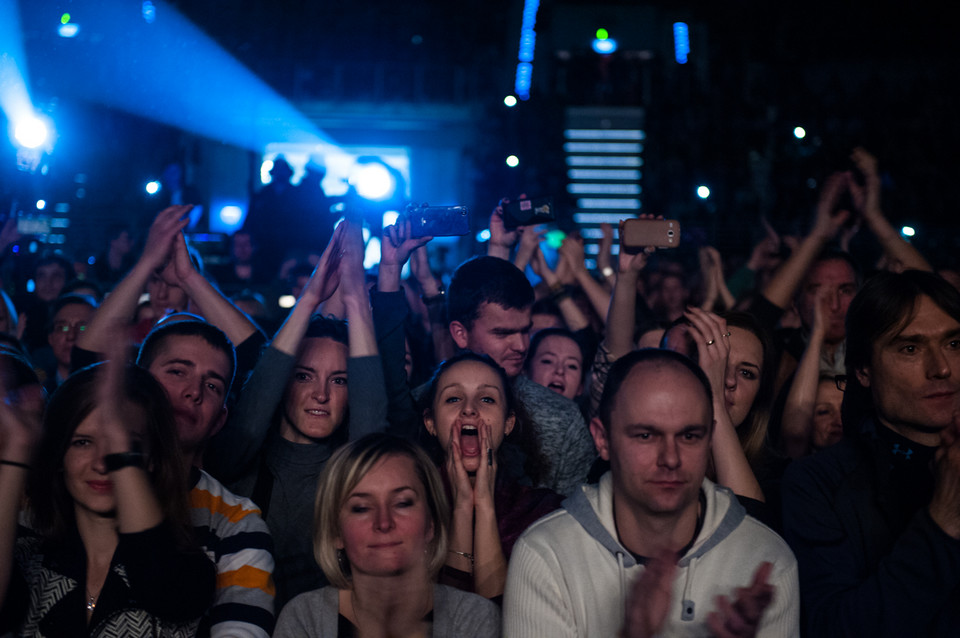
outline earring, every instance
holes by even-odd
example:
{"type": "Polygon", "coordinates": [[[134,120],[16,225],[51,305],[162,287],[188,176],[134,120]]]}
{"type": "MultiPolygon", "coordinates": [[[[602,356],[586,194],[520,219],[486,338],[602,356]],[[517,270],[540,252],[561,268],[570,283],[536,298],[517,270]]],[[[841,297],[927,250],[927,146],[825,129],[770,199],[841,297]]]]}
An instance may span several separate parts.
{"type": "Polygon", "coordinates": [[[346,554],[345,549],[341,548],[336,550],[337,559],[338,565],[340,569],[344,574],[349,576],[351,573],[350,563],[346,554]]]}

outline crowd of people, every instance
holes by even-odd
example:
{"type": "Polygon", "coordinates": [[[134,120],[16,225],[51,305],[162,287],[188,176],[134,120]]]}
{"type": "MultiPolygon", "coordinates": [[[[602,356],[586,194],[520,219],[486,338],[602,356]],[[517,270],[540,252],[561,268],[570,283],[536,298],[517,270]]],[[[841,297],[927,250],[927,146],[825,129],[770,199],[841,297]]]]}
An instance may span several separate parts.
{"type": "MultiPolygon", "coordinates": [[[[69,260],[53,254],[36,262],[33,292],[0,303],[0,633],[21,636],[624,636],[956,636],[960,626],[960,300],[953,272],[938,273],[886,220],[875,158],[856,148],[850,170],[826,180],[807,235],[789,240],[770,230],[740,270],[729,273],[718,250],[701,247],[697,287],[683,269],[651,248],[613,251],[619,233],[605,226],[593,273],[578,235],[566,236],[554,263],[541,248],[542,228],[504,226],[502,205],[492,212],[486,254],[469,258],[449,274],[431,271],[430,237],[414,237],[405,218],[383,230],[381,260],[372,274],[365,271],[362,221],[348,212],[305,268],[272,254],[272,264],[296,280],[296,301],[278,327],[257,320],[256,294],[235,295],[192,253],[184,234],[191,206],[174,205],[157,214],[138,258],[129,259],[130,235],[115,232],[100,281],[75,277],[69,260]],[[858,228],[870,232],[883,256],[877,264],[859,264],[845,248],[858,228]]],[[[219,271],[223,279],[251,280],[252,230],[235,235],[241,261],[219,271]]]]}

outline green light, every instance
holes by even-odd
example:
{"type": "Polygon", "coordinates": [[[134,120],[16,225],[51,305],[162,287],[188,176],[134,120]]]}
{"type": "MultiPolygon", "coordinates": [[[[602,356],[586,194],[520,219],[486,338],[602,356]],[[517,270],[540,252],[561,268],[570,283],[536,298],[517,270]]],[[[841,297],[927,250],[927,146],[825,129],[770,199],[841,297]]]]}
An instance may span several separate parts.
{"type": "Polygon", "coordinates": [[[563,231],[554,229],[547,232],[545,236],[545,241],[549,247],[558,251],[566,235],[563,231]]]}
{"type": "Polygon", "coordinates": [[[68,13],[63,13],[60,19],[61,24],[65,25],[69,23],[71,18],[70,14],[68,13]]]}
{"type": "Polygon", "coordinates": [[[596,32],[596,38],[600,40],[604,40],[608,39],[609,35],[608,31],[603,28],[599,28],[596,32]]]}

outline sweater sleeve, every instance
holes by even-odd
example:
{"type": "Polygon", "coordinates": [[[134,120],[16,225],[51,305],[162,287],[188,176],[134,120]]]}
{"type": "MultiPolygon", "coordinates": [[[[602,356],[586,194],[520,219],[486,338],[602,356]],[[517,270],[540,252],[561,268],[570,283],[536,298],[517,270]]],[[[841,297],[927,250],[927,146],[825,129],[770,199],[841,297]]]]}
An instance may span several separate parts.
{"type": "Polygon", "coordinates": [[[351,440],[356,440],[367,434],[384,431],[387,426],[387,398],[380,355],[353,357],[348,358],[347,368],[349,411],[349,435],[351,440]]]}
{"type": "Polygon", "coordinates": [[[165,620],[176,622],[187,622],[201,617],[213,603],[216,578],[214,565],[200,549],[188,550],[177,547],[172,531],[165,523],[141,532],[120,535],[115,560],[124,566],[132,593],[144,610],[165,620]]]}
{"type": "Polygon", "coordinates": [[[233,495],[205,473],[200,482],[190,492],[191,514],[195,534],[209,556],[216,563],[217,577],[216,596],[212,607],[202,626],[200,636],[209,631],[210,638],[268,638],[274,626],[274,601],[275,591],[272,576],[274,569],[273,547],[270,533],[258,510],[251,501],[233,495]]]}
{"type": "Polygon", "coordinates": [[[269,346],[263,353],[242,390],[236,408],[230,413],[226,425],[209,443],[205,455],[205,468],[222,482],[229,484],[248,472],[256,460],[270,429],[272,418],[281,400],[296,358],[269,346]]]}
{"type": "Polygon", "coordinates": [[[405,355],[405,321],[410,312],[403,289],[389,293],[380,292],[375,289],[371,291],[371,303],[378,347],[382,360],[388,410],[387,417],[390,432],[409,440],[416,440],[419,422],[419,418],[410,389],[404,365],[405,355]]]}
{"type": "Polygon", "coordinates": [[[561,567],[555,554],[538,552],[522,537],[515,546],[511,558],[503,601],[503,634],[511,638],[539,638],[545,636],[552,638],[575,638],[579,635],[571,612],[573,605],[566,589],[562,587],[561,567]]]}
{"type": "Polygon", "coordinates": [[[843,510],[851,509],[835,501],[836,484],[817,463],[819,455],[791,464],[783,481],[784,529],[799,563],[805,632],[812,636],[895,636],[927,634],[921,622],[933,623],[950,608],[960,586],[960,542],[943,533],[923,508],[915,514],[887,554],[873,565],[866,556],[862,540],[844,521],[856,518],[855,524],[871,523],[843,510]]]}

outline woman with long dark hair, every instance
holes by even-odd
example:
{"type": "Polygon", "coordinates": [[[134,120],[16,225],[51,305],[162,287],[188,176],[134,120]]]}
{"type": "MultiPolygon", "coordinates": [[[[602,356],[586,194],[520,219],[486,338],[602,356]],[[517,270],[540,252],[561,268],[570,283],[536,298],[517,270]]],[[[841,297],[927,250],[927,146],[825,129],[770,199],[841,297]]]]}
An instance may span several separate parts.
{"type": "MultiPolygon", "coordinates": [[[[45,416],[39,445],[33,445],[40,427],[29,424],[30,418],[9,395],[1,413],[3,469],[26,471],[33,460],[27,485],[29,530],[21,529],[14,554],[15,568],[3,608],[4,628],[17,628],[18,635],[71,636],[192,636],[214,595],[215,566],[191,541],[184,470],[175,432],[173,412],[164,390],[147,371],[134,367],[112,369],[109,363],[83,369],[67,379],[52,397],[45,416]]],[[[2,499],[16,498],[17,483],[2,474],[2,499]]],[[[17,517],[0,520],[1,534],[8,537],[17,517]]]]}

